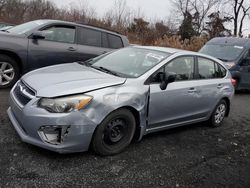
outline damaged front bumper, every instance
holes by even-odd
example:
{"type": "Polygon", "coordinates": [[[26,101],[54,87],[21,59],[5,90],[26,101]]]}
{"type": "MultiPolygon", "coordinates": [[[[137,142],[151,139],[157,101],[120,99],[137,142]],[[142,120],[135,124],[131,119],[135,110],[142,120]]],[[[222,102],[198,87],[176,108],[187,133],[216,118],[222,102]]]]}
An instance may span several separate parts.
{"type": "Polygon", "coordinates": [[[7,112],[10,119],[21,140],[27,143],[53,151],[61,153],[82,152],[87,151],[91,142],[92,136],[96,126],[95,124],[80,112],[74,112],[66,114],[56,114],[50,113],[43,109],[35,107],[37,105],[33,105],[39,99],[33,98],[25,107],[20,107],[15,101],[15,97],[11,91],[10,102],[10,107],[7,112]]]}

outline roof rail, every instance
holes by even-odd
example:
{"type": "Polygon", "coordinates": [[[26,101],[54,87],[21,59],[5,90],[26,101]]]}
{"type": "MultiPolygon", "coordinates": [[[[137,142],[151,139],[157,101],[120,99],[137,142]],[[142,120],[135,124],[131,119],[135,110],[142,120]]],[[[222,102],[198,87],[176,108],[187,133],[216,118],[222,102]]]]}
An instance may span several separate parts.
{"type": "Polygon", "coordinates": [[[98,26],[93,24],[81,22],[76,22],[74,23],[79,24],[89,26],[98,28],[113,32],[118,34],[122,34],[120,32],[107,28],[100,26],[98,26]]]}

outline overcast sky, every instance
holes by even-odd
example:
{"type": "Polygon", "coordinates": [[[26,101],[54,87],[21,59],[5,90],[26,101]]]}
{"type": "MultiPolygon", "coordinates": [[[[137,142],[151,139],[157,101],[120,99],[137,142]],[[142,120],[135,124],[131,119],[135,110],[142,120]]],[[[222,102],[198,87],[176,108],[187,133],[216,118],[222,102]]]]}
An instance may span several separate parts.
{"type": "MultiPolygon", "coordinates": [[[[138,10],[140,7],[140,11],[142,11],[146,17],[152,19],[156,18],[163,19],[169,16],[172,5],[170,0],[127,0],[127,6],[134,10],[138,10]]],[[[75,6],[79,5],[79,2],[86,2],[90,7],[94,8],[94,9],[98,15],[99,16],[101,16],[109,10],[111,9],[114,4],[115,0],[49,0],[57,4],[59,7],[70,6],[70,5],[75,6]]]]}
{"type": "MultiPolygon", "coordinates": [[[[171,16],[172,19],[178,19],[178,15],[172,10],[174,9],[173,5],[170,0],[127,0],[127,6],[136,11],[137,11],[139,8],[142,14],[145,15],[147,20],[165,19],[170,16],[171,16]]],[[[50,0],[50,1],[55,3],[58,7],[62,7],[79,6],[79,4],[86,4],[94,9],[97,14],[98,17],[102,17],[105,13],[113,7],[115,0],[50,0]]],[[[250,20],[246,18],[244,23],[243,34],[246,35],[250,34],[250,20]]]]}

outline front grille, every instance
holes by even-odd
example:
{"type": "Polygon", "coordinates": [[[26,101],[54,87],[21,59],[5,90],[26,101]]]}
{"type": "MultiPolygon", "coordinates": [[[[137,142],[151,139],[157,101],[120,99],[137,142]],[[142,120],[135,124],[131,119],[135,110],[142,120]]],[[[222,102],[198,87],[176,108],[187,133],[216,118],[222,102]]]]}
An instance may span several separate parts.
{"type": "Polygon", "coordinates": [[[35,97],[35,92],[28,87],[21,81],[20,82],[19,81],[13,91],[13,93],[18,103],[19,103],[23,106],[25,106],[31,99],[35,97]]]}

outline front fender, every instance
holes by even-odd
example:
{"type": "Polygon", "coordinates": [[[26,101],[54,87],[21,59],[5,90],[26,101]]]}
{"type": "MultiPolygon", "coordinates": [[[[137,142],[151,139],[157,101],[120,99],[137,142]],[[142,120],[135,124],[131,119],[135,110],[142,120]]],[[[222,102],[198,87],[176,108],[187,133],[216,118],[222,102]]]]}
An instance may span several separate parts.
{"type": "Polygon", "coordinates": [[[147,112],[149,92],[149,86],[137,87],[132,87],[134,86],[128,87],[121,86],[111,87],[87,93],[87,95],[93,96],[93,102],[85,109],[81,112],[95,123],[94,124],[98,125],[111,113],[116,110],[120,108],[124,108],[129,107],[134,109],[138,112],[140,120],[139,124],[141,132],[139,138],[143,136],[145,132],[147,124],[147,112]]]}

